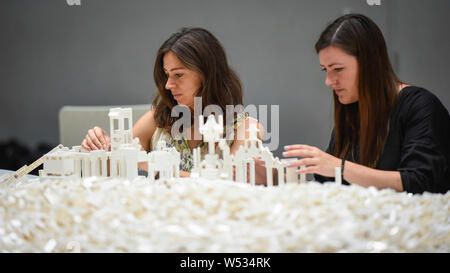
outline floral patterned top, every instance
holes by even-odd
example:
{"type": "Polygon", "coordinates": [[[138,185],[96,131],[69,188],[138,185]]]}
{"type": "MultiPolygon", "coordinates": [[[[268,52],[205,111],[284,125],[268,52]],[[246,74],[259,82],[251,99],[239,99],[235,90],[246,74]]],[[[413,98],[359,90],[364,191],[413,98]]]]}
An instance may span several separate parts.
{"type": "MultiPolygon", "coordinates": [[[[193,167],[193,154],[188,144],[187,140],[183,137],[180,139],[176,139],[172,137],[170,132],[168,129],[157,127],[151,139],[150,144],[150,150],[154,149],[159,141],[164,140],[167,147],[175,147],[180,154],[181,160],[180,169],[189,173],[193,167]]],[[[229,135],[229,129],[234,130],[235,135],[239,126],[248,118],[249,114],[247,113],[243,114],[238,114],[234,121],[233,127],[227,128],[227,135],[229,135]]],[[[204,156],[208,151],[208,146],[206,142],[202,142],[199,146],[201,155],[204,156]]],[[[234,140],[226,140],[228,147],[232,145],[234,140]]]]}

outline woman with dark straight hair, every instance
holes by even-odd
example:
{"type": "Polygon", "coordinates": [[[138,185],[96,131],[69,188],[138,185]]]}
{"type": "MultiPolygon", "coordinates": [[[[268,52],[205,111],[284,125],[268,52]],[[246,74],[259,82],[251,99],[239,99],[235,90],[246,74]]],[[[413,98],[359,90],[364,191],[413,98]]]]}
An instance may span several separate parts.
{"type": "MultiPolygon", "coordinates": [[[[181,176],[189,176],[193,163],[192,149],[199,147],[202,155],[206,154],[208,145],[204,143],[199,132],[199,128],[195,128],[193,120],[199,120],[195,113],[203,114],[206,107],[211,106],[216,109],[215,114],[225,114],[227,105],[242,105],[243,98],[241,82],[235,72],[229,67],[224,49],[215,36],[203,28],[183,28],[178,32],[172,34],[162,45],[158,51],[155,62],[153,74],[158,93],[153,102],[153,108],[141,117],[133,127],[133,137],[138,137],[142,148],[148,152],[153,150],[157,145],[159,141],[165,141],[166,145],[177,149],[181,156],[180,172],[181,176]],[[188,118],[191,122],[181,133],[177,132],[181,127],[174,128],[176,121],[186,117],[173,112],[177,105],[187,109],[190,114],[188,118]],[[201,97],[201,109],[194,109],[195,97],[201,97]],[[199,136],[198,140],[193,136],[199,136]]],[[[257,127],[262,128],[256,120],[247,117],[245,113],[233,113],[231,124],[226,124],[226,129],[232,129],[226,132],[227,136],[235,136],[226,140],[230,148],[230,153],[234,154],[249,136],[247,130],[251,124],[256,124],[257,127]]],[[[89,130],[81,146],[87,150],[110,149],[110,138],[103,129],[96,127],[89,130]]],[[[141,163],[140,168],[147,169],[146,163],[141,163]]],[[[262,132],[257,136],[262,139],[262,132]]]]}
{"type": "MultiPolygon", "coordinates": [[[[177,118],[171,117],[172,108],[176,105],[183,105],[187,106],[193,110],[194,96],[201,97],[203,109],[209,105],[219,105],[225,114],[226,105],[242,105],[243,99],[241,82],[235,72],[229,67],[224,50],[220,43],[209,31],[199,28],[184,28],[179,32],[175,33],[167,40],[163,44],[158,51],[155,62],[154,71],[154,80],[158,89],[158,93],[152,104],[156,106],[155,117],[158,127],[165,128],[170,128],[177,118]],[[171,80],[168,73],[164,67],[164,59],[168,54],[178,58],[181,63],[188,69],[193,71],[198,74],[201,80],[200,87],[195,89],[194,93],[189,96],[178,96],[181,92],[168,92],[172,86],[171,80]]],[[[176,78],[182,74],[175,74],[176,78]]]]}
{"type": "Polygon", "coordinates": [[[399,80],[392,69],[383,35],[375,23],[368,17],[358,14],[350,14],[338,18],[323,31],[315,46],[322,70],[326,72],[326,85],[332,87],[334,102],[334,127],[326,153],[315,147],[304,145],[291,145],[286,147],[284,156],[299,156],[304,158],[295,162],[292,166],[307,166],[300,173],[314,173],[316,180],[321,182],[334,180],[334,167],[341,167],[344,185],[350,183],[380,188],[387,188],[414,193],[430,192],[443,193],[450,189],[450,117],[447,110],[435,95],[423,88],[405,84],[399,80]]]}

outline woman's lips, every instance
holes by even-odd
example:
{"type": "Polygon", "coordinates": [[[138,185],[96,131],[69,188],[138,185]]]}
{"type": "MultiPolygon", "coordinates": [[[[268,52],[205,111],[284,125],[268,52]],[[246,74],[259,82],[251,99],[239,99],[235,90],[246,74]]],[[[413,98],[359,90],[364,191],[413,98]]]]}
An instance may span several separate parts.
{"type": "Polygon", "coordinates": [[[173,94],[174,99],[177,99],[181,97],[181,94],[173,94]]]}
{"type": "Polygon", "coordinates": [[[340,93],[341,92],[345,90],[343,89],[334,89],[336,93],[340,93]]]}

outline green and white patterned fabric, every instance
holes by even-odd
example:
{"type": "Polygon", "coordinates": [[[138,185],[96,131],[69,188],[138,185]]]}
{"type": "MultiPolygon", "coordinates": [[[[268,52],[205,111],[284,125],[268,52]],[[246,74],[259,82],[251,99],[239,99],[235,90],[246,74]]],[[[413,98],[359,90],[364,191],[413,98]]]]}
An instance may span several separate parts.
{"type": "MultiPolygon", "coordinates": [[[[152,150],[156,147],[158,142],[162,140],[166,142],[166,147],[175,147],[180,154],[181,160],[180,169],[189,173],[193,167],[193,154],[191,150],[185,137],[180,137],[180,139],[173,138],[169,130],[164,128],[157,127],[155,132],[152,137],[150,144],[150,150],[152,150]]],[[[240,125],[249,117],[248,113],[244,114],[238,114],[234,121],[234,126],[227,129],[227,136],[229,130],[234,130],[235,135],[240,125]]],[[[208,151],[208,146],[206,142],[202,142],[199,146],[201,155],[204,156],[208,151]]],[[[233,140],[226,140],[229,147],[233,144],[233,140]]],[[[219,154],[220,157],[220,151],[219,154]]]]}

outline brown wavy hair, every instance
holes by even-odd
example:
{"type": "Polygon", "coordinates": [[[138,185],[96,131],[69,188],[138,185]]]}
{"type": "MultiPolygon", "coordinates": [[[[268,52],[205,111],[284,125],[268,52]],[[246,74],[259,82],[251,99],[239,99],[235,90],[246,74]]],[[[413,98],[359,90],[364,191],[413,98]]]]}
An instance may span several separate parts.
{"type": "Polygon", "coordinates": [[[154,80],[158,90],[158,93],[152,103],[155,108],[155,117],[158,127],[166,128],[170,128],[178,118],[176,117],[171,117],[171,110],[177,103],[172,94],[165,87],[168,78],[164,71],[163,64],[163,57],[169,51],[173,52],[186,67],[201,74],[202,78],[201,86],[195,96],[202,96],[202,112],[207,105],[214,104],[220,106],[225,114],[226,109],[226,105],[237,105],[243,103],[242,86],[240,80],[236,73],[229,67],[224,49],[215,36],[208,31],[202,28],[182,28],[180,31],[173,34],[164,42],[158,51],[155,62],[154,71],[154,80]]]}
{"type": "Polygon", "coordinates": [[[383,151],[389,131],[389,120],[397,100],[397,85],[401,83],[393,71],[389,58],[384,38],[378,26],[369,18],[360,14],[349,14],[340,17],[326,27],[315,45],[315,49],[318,54],[322,49],[332,46],[339,48],[348,54],[356,57],[359,67],[358,79],[359,101],[348,105],[344,105],[340,103],[337,96],[334,92],[334,117],[336,138],[335,147],[333,154],[338,157],[348,157],[355,152],[355,148],[359,143],[360,164],[370,167],[375,168],[383,151]]]}

